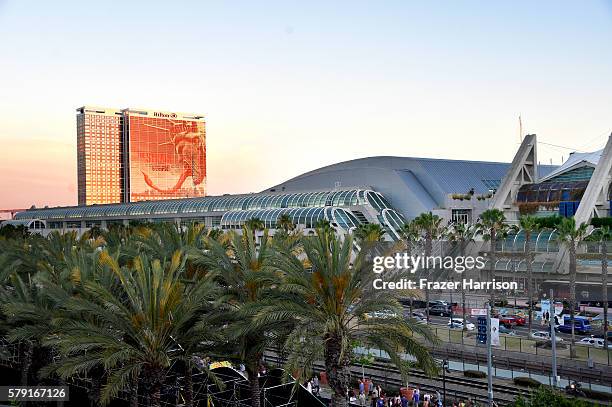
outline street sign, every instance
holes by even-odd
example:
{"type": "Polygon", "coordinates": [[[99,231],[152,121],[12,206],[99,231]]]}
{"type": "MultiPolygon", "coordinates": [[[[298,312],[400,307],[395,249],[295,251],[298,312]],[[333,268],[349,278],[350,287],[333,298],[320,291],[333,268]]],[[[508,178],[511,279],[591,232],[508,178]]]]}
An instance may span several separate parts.
{"type": "MultiPolygon", "coordinates": [[[[478,316],[478,325],[477,323],[478,330],[477,337],[477,341],[482,344],[486,344],[487,340],[487,327],[486,314],[484,315],[486,316],[478,316]]],[[[485,313],[486,313],[486,309],[485,308],[485,313]]]]}
{"type": "Polygon", "coordinates": [[[486,308],[472,308],[471,311],[471,315],[474,316],[486,316],[486,308]]]}

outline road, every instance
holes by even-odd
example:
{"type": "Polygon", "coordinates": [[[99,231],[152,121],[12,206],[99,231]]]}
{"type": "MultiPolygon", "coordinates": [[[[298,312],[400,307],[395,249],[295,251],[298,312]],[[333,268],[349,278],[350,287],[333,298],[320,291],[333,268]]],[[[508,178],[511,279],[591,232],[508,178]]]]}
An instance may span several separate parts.
{"type": "MultiPolygon", "coordinates": [[[[449,321],[449,317],[443,317],[435,315],[430,315],[430,323],[434,326],[446,327],[449,321]]],[[[520,337],[529,338],[529,332],[527,324],[523,326],[515,326],[512,330],[516,332],[516,336],[520,337]]],[[[532,328],[533,331],[547,331],[549,327],[541,325],[540,321],[533,321],[532,328]]],[[[569,342],[571,338],[571,334],[562,333],[557,331],[556,336],[562,338],[565,342],[569,342]]],[[[585,335],[576,334],[576,342],[585,337],[590,337],[590,335],[585,335]]],[[[475,317],[468,317],[468,321],[478,325],[475,317]]],[[[404,315],[409,316],[409,307],[404,307],[404,315]]],[[[413,311],[425,314],[425,309],[414,309],[413,311]]],[[[453,316],[457,318],[462,318],[462,314],[457,314],[453,316]]],[[[593,334],[599,334],[602,332],[594,331],[593,334]]]]}

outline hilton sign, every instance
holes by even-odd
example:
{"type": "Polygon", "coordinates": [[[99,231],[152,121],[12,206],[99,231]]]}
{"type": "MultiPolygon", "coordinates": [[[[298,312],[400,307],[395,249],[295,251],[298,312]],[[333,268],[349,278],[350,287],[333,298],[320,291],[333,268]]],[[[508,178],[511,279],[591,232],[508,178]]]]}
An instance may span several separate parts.
{"type": "Polygon", "coordinates": [[[153,115],[154,117],[167,118],[176,118],[178,114],[174,113],[170,113],[154,112],[153,115]]]}

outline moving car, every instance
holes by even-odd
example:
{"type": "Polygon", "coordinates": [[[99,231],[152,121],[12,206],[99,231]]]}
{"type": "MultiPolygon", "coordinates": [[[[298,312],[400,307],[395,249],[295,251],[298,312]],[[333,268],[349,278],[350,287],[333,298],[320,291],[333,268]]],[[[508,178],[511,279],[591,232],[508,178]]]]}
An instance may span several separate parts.
{"type": "MultiPolygon", "coordinates": [[[[447,325],[449,328],[454,329],[463,329],[464,327],[464,320],[461,318],[452,318],[447,325]]],[[[468,321],[465,324],[465,328],[470,331],[474,330],[475,329],[475,325],[468,321]]]]}
{"type": "Polygon", "coordinates": [[[498,317],[499,319],[499,324],[508,327],[514,327],[514,326],[518,325],[517,318],[513,316],[503,315],[502,315],[498,317]]]}
{"type": "MultiPolygon", "coordinates": [[[[547,331],[534,331],[530,334],[530,338],[537,340],[550,341],[551,339],[550,333],[547,331]]],[[[555,342],[558,343],[562,343],[563,339],[557,336],[555,338],[555,342]]]]}
{"type": "Polygon", "coordinates": [[[523,326],[526,324],[526,320],[525,317],[518,315],[502,315],[500,318],[500,322],[501,324],[501,319],[504,318],[513,319],[515,325],[523,326]]]}
{"type": "Polygon", "coordinates": [[[585,338],[582,338],[577,344],[589,346],[593,346],[599,348],[603,348],[604,346],[604,339],[602,338],[589,337],[585,338]]]}
{"type": "Polygon", "coordinates": [[[446,317],[451,315],[451,311],[449,307],[444,305],[438,304],[430,308],[430,315],[440,315],[438,316],[446,317]]]}
{"type": "MultiPolygon", "coordinates": [[[[585,317],[579,316],[575,316],[574,323],[574,329],[575,333],[584,334],[588,334],[591,332],[591,328],[590,321],[585,317]]],[[[569,315],[565,315],[563,321],[563,325],[558,326],[558,331],[565,333],[571,333],[572,328],[571,323],[571,319],[569,315]]]]}

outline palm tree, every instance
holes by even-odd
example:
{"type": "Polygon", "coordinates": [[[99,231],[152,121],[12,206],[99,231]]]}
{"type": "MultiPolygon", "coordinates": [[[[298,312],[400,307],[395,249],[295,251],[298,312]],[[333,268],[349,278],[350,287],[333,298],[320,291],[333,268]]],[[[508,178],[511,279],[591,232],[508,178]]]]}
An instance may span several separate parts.
{"type": "Polygon", "coordinates": [[[246,227],[252,231],[260,231],[264,230],[265,226],[264,222],[259,218],[255,217],[254,217],[247,220],[244,225],[246,227]]]}
{"type": "Polygon", "coordinates": [[[88,279],[82,282],[82,292],[66,301],[62,307],[63,316],[55,320],[59,330],[45,342],[57,348],[63,359],[55,369],[62,379],[102,367],[108,372],[108,381],[101,391],[100,402],[105,405],[121,390],[129,388],[140,378],[144,378],[148,387],[149,403],[155,407],[160,407],[161,390],[167,372],[173,361],[184,359],[185,343],[192,341],[194,337],[211,334],[199,332],[196,323],[206,308],[218,295],[210,277],[188,282],[185,278],[185,255],[179,250],[168,260],[152,260],[144,253],[134,258],[130,267],[121,267],[116,259],[104,251],[100,253],[100,263],[115,279],[115,284],[106,284],[96,279],[88,279]]]}
{"type": "Polygon", "coordinates": [[[603,325],[604,347],[607,351],[608,347],[608,295],[608,270],[608,249],[607,242],[612,240],[612,230],[606,225],[595,230],[590,237],[599,242],[599,248],[602,271],[602,295],[603,317],[603,325]]]}
{"type": "MultiPolygon", "coordinates": [[[[489,256],[489,261],[490,265],[489,274],[489,278],[492,282],[495,276],[495,269],[496,257],[495,252],[498,239],[504,237],[508,230],[508,226],[506,223],[506,219],[502,211],[498,209],[488,209],[480,215],[480,223],[479,228],[484,235],[484,239],[490,241],[489,256]]],[[[490,291],[490,301],[489,299],[491,310],[493,311],[495,304],[495,293],[492,288],[490,291]]]]}
{"type": "Polygon", "coordinates": [[[2,305],[2,311],[6,319],[6,326],[8,330],[8,339],[15,342],[19,341],[23,356],[21,362],[21,386],[31,385],[32,369],[34,354],[50,353],[43,350],[42,340],[52,332],[51,322],[55,315],[56,310],[59,304],[49,299],[40,283],[31,279],[27,280],[22,279],[18,274],[14,274],[9,278],[10,288],[3,287],[0,293],[0,301],[2,305]]]}
{"type": "Polygon", "coordinates": [[[525,241],[524,252],[526,264],[527,276],[527,289],[529,305],[528,328],[528,332],[532,333],[533,307],[533,293],[534,289],[533,284],[533,252],[531,242],[531,235],[539,230],[539,224],[534,216],[521,216],[519,220],[519,224],[524,233],[525,241]]]}
{"type": "MultiPolygon", "coordinates": [[[[423,213],[414,219],[415,224],[420,231],[425,241],[424,253],[426,260],[432,256],[433,245],[433,241],[439,238],[443,233],[444,229],[441,225],[443,219],[437,215],[434,215],[430,212],[426,213],[423,213]]],[[[425,290],[426,314],[427,322],[430,322],[429,290],[425,290]]],[[[431,274],[431,271],[428,267],[426,271],[428,280],[431,274]]]]}
{"type": "Polygon", "coordinates": [[[277,228],[279,228],[285,231],[285,233],[289,233],[291,231],[295,229],[295,225],[292,220],[291,216],[286,213],[283,213],[278,217],[277,222],[277,228]]]}
{"type": "Polygon", "coordinates": [[[279,286],[281,282],[280,277],[272,268],[274,252],[269,244],[268,231],[264,230],[259,246],[256,243],[254,233],[246,224],[241,235],[232,232],[230,250],[218,242],[208,239],[207,244],[209,248],[208,252],[202,254],[196,263],[201,264],[218,277],[224,291],[223,295],[229,308],[226,317],[229,322],[227,329],[228,335],[235,345],[240,361],[244,363],[248,375],[252,402],[253,407],[260,407],[260,387],[258,377],[258,372],[265,348],[274,343],[275,327],[254,325],[253,321],[254,317],[253,308],[262,300],[269,297],[274,288],[279,286]]]}
{"type": "Polygon", "coordinates": [[[570,356],[575,358],[575,329],[574,325],[575,317],[576,295],[576,252],[577,246],[586,236],[587,226],[584,222],[577,227],[575,219],[572,217],[562,219],[557,229],[558,235],[557,239],[565,245],[569,252],[569,279],[570,301],[571,344],[570,351],[570,356]]]}
{"type": "Polygon", "coordinates": [[[383,227],[379,224],[368,223],[366,224],[361,224],[356,228],[355,232],[355,236],[361,244],[366,243],[373,243],[380,242],[384,240],[385,231],[383,227]]]}
{"type": "Polygon", "coordinates": [[[367,257],[365,249],[354,258],[352,236],[343,238],[319,229],[317,235],[303,238],[305,262],[290,253],[281,253],[276,260],[276,266],[286,274],[285,280],[273,297],[261,302],[255,323],[257,327],[290,321],[292,328],[284,346],[290,351],[285,370],[303,378],[310,372],[314,361],[324,359],[325,369],[332,392],[331,406],[347,406],[346,391],[348,384],[348,368],[353,355],[354,344],[381,349],[386,352],[405,377],[408,373],[408,363],[400,357],[402,353],[414,356],[420,367],[430,374],[436,372],[436,365],[425,346],[415,338],[416,333],[430,343],[436,343],[437,339],[428,326],[416,324],[402,317],[402,309],[395,292],[371,289],[376,276],[371,270],[371,264],[364,261],[367,257]],[[384,312],[388,317],[373,317],[378,312],[384,312]]]}
{"type": "MultiPolygon", "coordinates": [[[[406,246],[406,251],[409,256],[411,256],[416,245],[420,241],[421,237],[420,231],[418,226],[414,220],[412,220],[404,224],[400,230],[400,234],[406,246]]],[[[414,296],[411,295],[409,299],[409,309],[410,315],[412,318],[413,306],[413,300],[414,296]]]]}
{"type": "MultiPolygon", "coordinates": [[[[479,232],[478,225],[471,225],[463,223],[456,223],[451,226],[446,234],[450,241],[455,242],[458,246],[460,256],[465,257],[466,253],[466,249],[469,244],[474,241],[475,237],[479,232]]],[[[466,306],[466,298],[464,284],[461,284],[461,298],[462,304],[463,320],[467,321],[466,306]]],[[[467,324],[463,324],[463,330],[467,331],[467,324]]]]}

